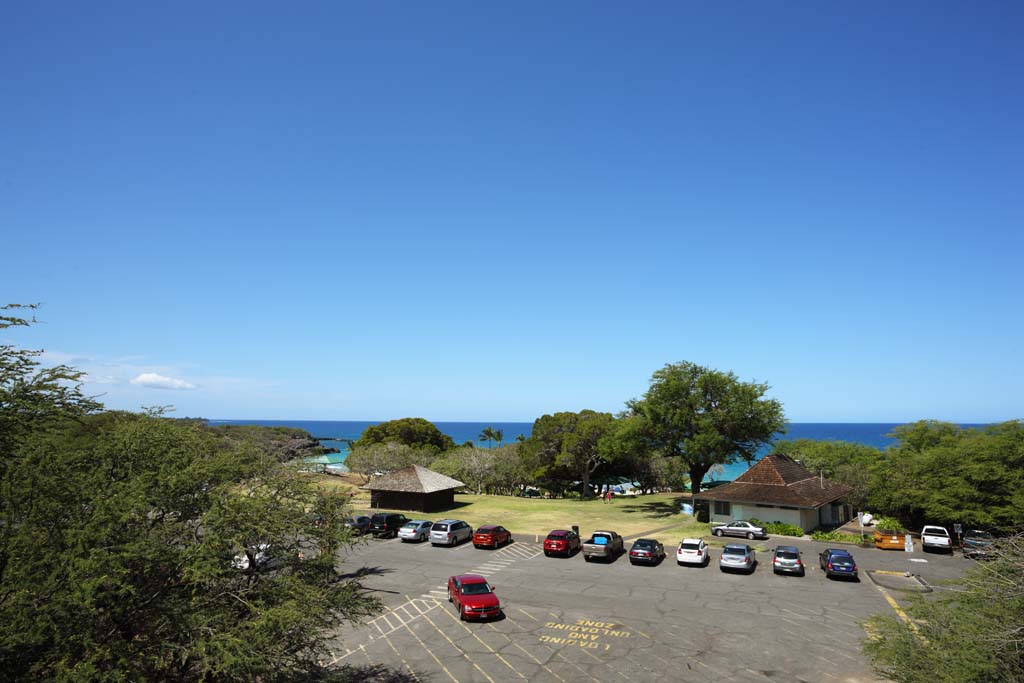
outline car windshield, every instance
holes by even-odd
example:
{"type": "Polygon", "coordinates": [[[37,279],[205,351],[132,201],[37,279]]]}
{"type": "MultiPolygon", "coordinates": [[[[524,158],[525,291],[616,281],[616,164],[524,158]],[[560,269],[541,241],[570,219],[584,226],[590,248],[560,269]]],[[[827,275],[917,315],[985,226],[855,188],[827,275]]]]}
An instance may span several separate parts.
{"type": "Polygon", "coordinates": [[[487,583],[470,583],[466,584],[463,584],[461,591],[463,595],[477,595],[490,593],[491,589],[487,583]]]}
{"type": "Polygon", "coordinates": [[[680,547],[686,550],[699,550],[699,544],[691,543],[682,543],[680,547]]]}
{"type": "Polygon", "coordinates": [[[639,540],[634,543],[634,548],[643,549],[651,549],[655,547],[655,542],[652,540],[639,540]]]}
{"type": "Polygon", "coordinates": [[[547,540],[557,541],[560,540],[565,540],[566,536],[565,534],[550,534],[547,536],[547,540]]]}
{"type": "Polygon", "coordinates": [[[432,530],[437,531],[447,531],[448,529],[448,525],[446,524],[436,523],[432,526],[432,530]]]}
{"type": "Polygon", "coordinates": [[[948,533],[945,529],[936,527],[929,527],[925,533],[929,535],[942,536],[947,536],[948,538],[948,533]]]}
{"type": "Polygon", "coordinates": [[[723,553],[725,555],[732,555],[743,556],[746,554],[746,550],[741,547],[732,547],[728,546],[724,548],[723,553]]]}
{"type": "Polygon", "coordinates": [[[404,524],[402,528],[405,529],[414,529],[420,526],[420,523],[416,522],[409,522],[405,524],[404,524]]]}
{"type": "Polygon", "coordinates": [[[842,566],[851,565],[853,562],[852,557],[845,555],[832,555],[831,560],[832,564],[837,565],[844,565],[842,566]]]}
{"type": "Polygon", "coordinates": [[[476,530],[477,535],[478,534],[490,534],[494,532],[494,529],[489,527],[481,527],[476,530]]]}
{"type": "Polygon", "coordinates": [[[799,553],[797,552],[786,550],[780,550],[776,552],[776,556],[783,559],[787,559],[791,560],[795,559],[799,559],[799,553]]]}

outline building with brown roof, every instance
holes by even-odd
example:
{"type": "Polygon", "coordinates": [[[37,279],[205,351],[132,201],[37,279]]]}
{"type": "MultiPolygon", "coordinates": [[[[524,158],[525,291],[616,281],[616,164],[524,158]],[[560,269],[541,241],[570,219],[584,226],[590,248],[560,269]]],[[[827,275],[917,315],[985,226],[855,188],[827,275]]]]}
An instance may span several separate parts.
{"type": "Polygon", "coordinates": [[[378,477],[361,487],[371,492],[371,508],[378,508],[430,512],[447,509],[454,505],[454,489],[464,487],[464,483],[418,465],[413,465],[378,477]]]}
{"type": "Polygon", "coordinates": [[[695,501],[708,501],[711,523],[721,523],[739,519],[757,518],[763,522],[782,522],[800,526],[806,533],[820,526],[837,526],[849,520],[853,511],[841,499],[852,490],[846,485],[834,482],[810,471],[798,462],[785,455],[773,454],[763,458],[732,482],[695,495],[695,501]]]}

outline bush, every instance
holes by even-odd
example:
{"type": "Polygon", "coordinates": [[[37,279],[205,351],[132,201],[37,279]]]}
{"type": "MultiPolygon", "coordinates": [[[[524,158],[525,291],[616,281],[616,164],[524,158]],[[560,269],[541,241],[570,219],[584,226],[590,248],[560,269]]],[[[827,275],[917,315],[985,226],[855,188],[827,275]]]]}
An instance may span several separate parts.
{"type": "Polygon", "coordinates": [[[811,535],[812,539],[818,541],[844,541],[853,537],[838,531],[814,531],[811,535]]]}
{"type": "Polygon", "coordinates": [[[876,517],[874,521],[874,528],[881,531],[899,534],[906,533],[906,530],[898,520],[892,517],[883,516],[879,517],[876,517]]]}
{"type": "Polygon", "coordinates": [[[780,522],[772,522],[764,525],[765,532],[770,535],[792,536],[799,537],[804,535],[804,530],[800,527],[792,524],[780,522]]]}

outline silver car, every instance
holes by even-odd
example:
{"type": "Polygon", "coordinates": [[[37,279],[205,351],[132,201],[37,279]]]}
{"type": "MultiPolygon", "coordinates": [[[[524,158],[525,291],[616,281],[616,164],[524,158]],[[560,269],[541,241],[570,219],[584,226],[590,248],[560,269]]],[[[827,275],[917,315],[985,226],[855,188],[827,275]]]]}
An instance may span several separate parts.
{"type": "Polygon", "coordinates": [[[431,526],[430,537],[430,541],[432,545],[443,545],[454,546],[463,541],[467,541],[471,539],[473,534],[473,530],[465,521],[445,519],[436,522],[431,526]]]}
{"type": "Polygon", "coordinates": [[[755,538],[762,538],[767,537],[763,528],[755,525],[750,522],[743,520],[737,520],[725,524],[712,527],[712,533],[717,536],[733,536],[744,537],[751,540],[755,538]]]}
{"type": "Polygon", "coordinates": [[[411,520],[398,529],[398,536],[403,542],[410,541],[422,542],[429,538],[432,525],[432,521],[420,520],[411,520]]]}
{"type": "Polygon", "coordinates": [[[744,544],[729,544],[724,547],[721,554],[719,564],[720,570],[724,571],[735,570],[741,570],[752,574],[755,570],[757,562],[754,549],[748,545],[744,544]]]}

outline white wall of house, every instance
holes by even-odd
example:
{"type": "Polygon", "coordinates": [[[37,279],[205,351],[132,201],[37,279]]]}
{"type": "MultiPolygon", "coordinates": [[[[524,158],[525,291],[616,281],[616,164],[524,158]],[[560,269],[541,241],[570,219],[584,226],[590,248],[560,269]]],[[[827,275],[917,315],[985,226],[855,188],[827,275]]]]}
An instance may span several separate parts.
{"type": "Polygon", "coordinates": [[[711,524],[721,524],[736,520],[755,518],[765,522],[782,522],[798,526],[808,533],[819,526],[819,515],[816,509],[803,509],[783,508],[775,506],[761,506],[745,503],[730,503],[727,515],[722,508],[720,502],[717,507],[715,501],[709,501],[711,524]]]}

